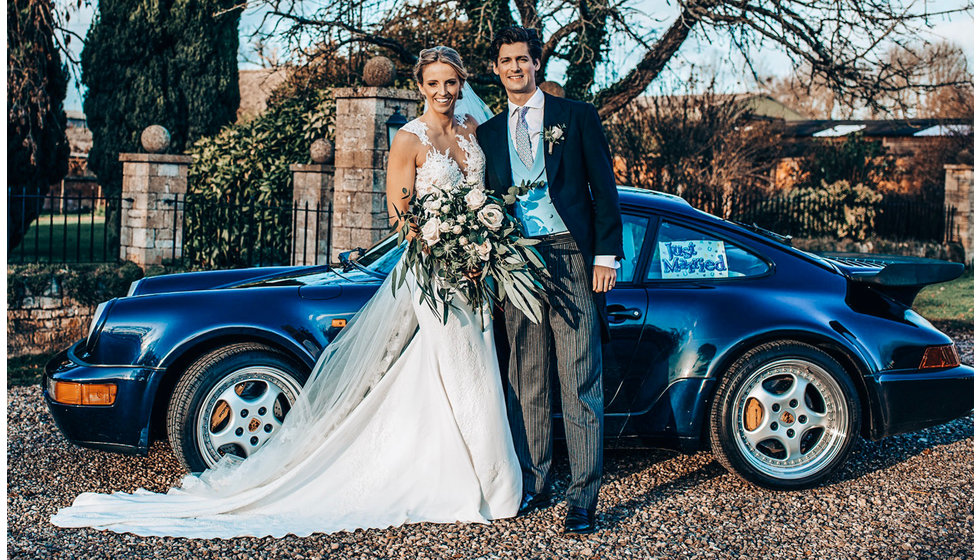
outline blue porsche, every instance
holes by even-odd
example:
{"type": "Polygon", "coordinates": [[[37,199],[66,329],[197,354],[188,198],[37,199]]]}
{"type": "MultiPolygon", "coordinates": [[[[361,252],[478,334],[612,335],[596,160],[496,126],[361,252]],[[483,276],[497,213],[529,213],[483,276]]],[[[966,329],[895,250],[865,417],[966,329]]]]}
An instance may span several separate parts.
{"type": "MultiPolygon", "coordinates": [[[[859,255],[818,256],[792,248],[785,238],[753,226],[732,223],[697,210],[678,197],[625,188],[621,190],[625,253],[616,286],[606,300],[612,339],[603,347],[606,442],[631,441],[688,452],[709,449],[723,466],[754,484],[776,489],[799,489],[821,484],[841,465],[858,437],[877,439],[950,421],[973,410],[973,368],[961,364],[952,341],[909,307],[922,286],[954,279],[964,271],[961,264],[921,259],[859,255]]],[[[145,278],[133,283],[128,295],[100,304],[87,335],[47,363],[42,394],[61,432],[76,445],[129,453],[146,453],[153,440],[166,438],[188,471],[202,471],[228,453],[246,457],[275,435],[321,352],[376,290],[401,257],[397,239],[390,236],[368,250],[345,256],[338,266],[274,267],[178,274],[145,278]]],[[[560,411],[555,411],[557,433],[561,433],[560,411]]]]}

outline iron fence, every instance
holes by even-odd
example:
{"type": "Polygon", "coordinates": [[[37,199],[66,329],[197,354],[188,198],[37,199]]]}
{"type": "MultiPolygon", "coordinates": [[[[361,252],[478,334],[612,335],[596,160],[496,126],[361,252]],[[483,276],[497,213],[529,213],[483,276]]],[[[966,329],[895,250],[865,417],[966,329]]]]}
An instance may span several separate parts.
{"type": "Polygon", "coordinates": [[[250,202],[242,203],[212,200],[197,196],[179,194],[165,201],[170,207],[170,224],[175,242],[170,259],[175,264],[213,268],[235,268],[255,266],[298,265],[327,264],[330,253],[331,223],[332,208],[328,205],[295,202],[291,204],[269,205],[250,202]]]}
{"type": "Polygon", "coordinates": [[[8,264],[42,263],[59,264],[68,263],[96,263],[115,262],[119,260],[118,239],[119,227],[118,218],[123,198],[88,194],[63,195],[30,193],[8,187],[7,197],[8,221],[14,211],[31,223],[19,244],[8,250],[8,264]]]}
{"type": "MultiPolygon", "coordinates": [[[[819,236],[826,227],[827,219],[823,214],[831,210],[814,197],[802,198],[780,193],[770,193],[760,190],[738,192],[685,195],[685,199],[695,207],[727,219],[753,224],[778,233],[795,237],[819,236]]],[[[899,240],[910,240],[944,242],[955,239],[954,222],[955,208],[921,196],[887,194],[872,206],[874,213],[873,234],[879,238],[899,240]]]]}

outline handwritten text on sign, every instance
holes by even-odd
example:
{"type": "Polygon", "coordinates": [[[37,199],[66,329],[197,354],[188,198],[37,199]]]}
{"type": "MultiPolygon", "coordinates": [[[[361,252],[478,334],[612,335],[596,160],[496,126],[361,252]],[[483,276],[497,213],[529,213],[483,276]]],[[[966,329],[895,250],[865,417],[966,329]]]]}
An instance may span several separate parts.
{"type": "Polygon", "coordinates": [[[663,278],[685,279],[698,278],[722,278],[728,276],[728,266],[724,242],[719,240],[696,240],[698,241],[659,242],[660,265],[663,278]]]}

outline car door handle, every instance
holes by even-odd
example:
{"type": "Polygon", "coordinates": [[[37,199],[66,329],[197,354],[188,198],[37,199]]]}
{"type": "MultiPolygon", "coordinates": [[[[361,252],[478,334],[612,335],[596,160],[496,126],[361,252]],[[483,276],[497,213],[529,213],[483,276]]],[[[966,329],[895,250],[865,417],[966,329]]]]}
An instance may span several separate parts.
{"type": "Polygon", "coordinates": [[[640,319],[642,315],[640,310],[635,308],[624,308],[623,306],[615,305],[607,307],[607,315],[610,321],[617,320],[622,321],[631,319],[635,320],[640,319]]]}

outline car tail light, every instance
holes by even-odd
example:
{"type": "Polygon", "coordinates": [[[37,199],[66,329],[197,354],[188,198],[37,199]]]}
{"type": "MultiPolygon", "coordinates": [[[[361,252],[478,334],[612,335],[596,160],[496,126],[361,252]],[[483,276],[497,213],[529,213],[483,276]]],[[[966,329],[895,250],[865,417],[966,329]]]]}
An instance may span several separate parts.
{"type": "Polygon", "coordinates": [[[951,367],[959,365],[960,361],[956,350],[953,344],[948,345],[927,347],[923,355],[919,368],[922,369],[951,367]]]}
{"type": "Polygon", "coordinates": [[[118,387],[114,384],[87,384],[52,380],[49,386],[49,393],[56,402],[73,405],[83,405],[108,406],[114,403],[118,387]]]}
{"type": "Polygon", "coordinates": [[[331,325],[332,327],[341,328],[345,327],[347,323],[347,319],[333,319],[331,325]]]}

